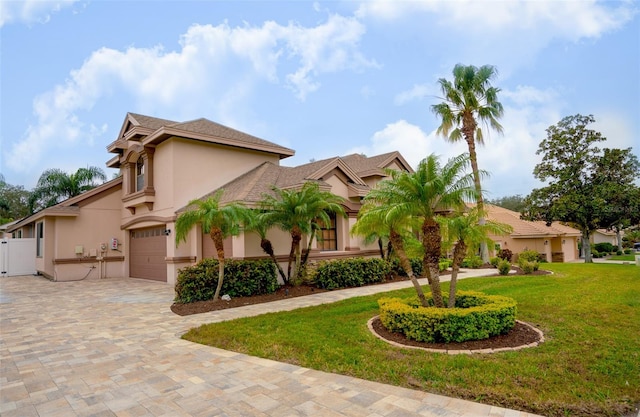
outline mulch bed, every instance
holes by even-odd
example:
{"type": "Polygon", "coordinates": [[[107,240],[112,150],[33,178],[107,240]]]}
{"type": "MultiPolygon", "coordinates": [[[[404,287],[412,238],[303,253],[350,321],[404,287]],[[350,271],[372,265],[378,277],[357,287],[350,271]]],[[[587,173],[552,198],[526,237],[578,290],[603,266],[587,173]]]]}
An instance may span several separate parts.
{"type": "MultiPolygon", "coordinates": [[[[258,295],[247,297],[235,297],[228,301],[219,300],[215,302],[210,300],[184,304],[178,303],[174,303],[171,307],[172,312],[178,315],[183,316],[227,309],[281,300],[296,297],[309,295],[317,293],[326,292],[326,290],[306,285],[301,285],[297,286],[282,286],[275,292],[271,294],[258,295]]],[[[381,283],[370,285],[377,285],[400,281],[407,281],[408,277],[397,276],[393,276],[381,283]]],[[[529,275],[544,275],[550,272],[538,270],[529,275]]],[[[523,275],[522,271],[517,267],[513,267],[517,275],[523,275]]],[[[439,274],[442,276],[450,275],[451,271],[446,271],[439,274]]],[[[486,266],[482,268],[494,268],[490,266],[486,266]]],[[[497,276],[500,274],[497,273],[490,276],[497,276]]]]}
{"type": "Polygon", "coordinates": [[[384,327],[379,318],[375,318],[372,323],[373,329],[381,338],[407,346],[444,350],[473,350],[488,349],[513,348],[540,341],[540,335],[530,327],[517,321],[513,329],[506,334],[496,336],[486,339],[462,342],[438,343],[432,343],[420,342],[406,338],[403,334],[390,332],[384,327]]]}

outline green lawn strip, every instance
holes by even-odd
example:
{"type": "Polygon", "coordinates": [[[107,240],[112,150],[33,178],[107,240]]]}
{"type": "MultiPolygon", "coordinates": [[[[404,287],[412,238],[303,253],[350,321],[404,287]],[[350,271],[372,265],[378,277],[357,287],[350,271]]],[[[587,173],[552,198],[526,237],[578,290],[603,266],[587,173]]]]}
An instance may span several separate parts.
{"type": "Polygon", "coordinates": [[[613,255],[610,255],[612,256],[605,258],[610,260],[625,261],[635,262],[635,257],[636,255],[640,255],[640,252],[635,254],[613,255]]]}
{"type": "Polygon", "coordinates": [[[544,264],[541,268],[553,270],[555,275],[475,278],[459,281],[459,288],[512,297],[518,301],[518,318],[542,328],[548,341],[536,348],[486,355],[448,355],[393,347],[372,336],[365,323],[378,312],[377,299],[383,296],[409,296],[415,294],[413,289],[355,298],[332,304],[202,326],[187,333],[184,337],[195,342],[329,372],[337,373],[552,416],[577,415],[601,415],[618,416],[630,411],[640,396],[640,268],[628,265],[588,264],[544,264]]]}

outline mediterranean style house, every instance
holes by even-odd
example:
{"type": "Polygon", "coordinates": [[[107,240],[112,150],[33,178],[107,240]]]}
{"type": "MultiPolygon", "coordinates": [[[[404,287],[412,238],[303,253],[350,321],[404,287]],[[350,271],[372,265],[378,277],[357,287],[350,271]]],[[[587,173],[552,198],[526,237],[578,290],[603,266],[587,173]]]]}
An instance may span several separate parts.
{"type": "MultiPolygon", "coordinates": [[[[113,277],[129,277],[156,280],[174,284],[179,269],[207,257],[216,256],[211,239],[195,228],[184,243],[176,245],[174,232],[176,216],[194,199],[206,196],[221,188],[225,190],[222,201],[237,201],[252,207],[273,185],[284,189],[299,187],[307,181],[316,181],[322,189],[345,198],[346,218],[335,218],[324,232],[325,239],[312,245],[310,259],[362,256],[377,254],[376,248],[365,246],[361,240],[350,235],[349,230],[355,222],[361,200],[376,183],[385,177],[385,169],[411,170],[410,166],[398,152],[368,157],[357,154],[318,161],[296,167],[281,166],[279,161],[295,154],[292,150],[205,119],[181,122],[128,113],[117,138],[106,149],[115,155],[106,163],[108,167],[119,169],[121,175],[115,179],[17,222],[7,229],[15,237],[36,238],[36,271],[48,278],[61,281],[113,277]]],[[[263,257],[258,235],[248,234],[229,238],[225,243],[227,256],[235,258],[263,257]]],[[[279,230],[271,230],[268,234],[276,252],[284,262],[290,246],[289,235],[279,230]]]]}
{"type": "MultiPolygon", "coordinates": [[[[35,238],[35,270],[46,277],[58,281],[128,277],[154,280],[175,284],[179,269],[216,254],[210,237],[197,228],[191,231],[185,242],[176,245],[174,228],[177,216],[186,209],[190,200],[206,197],[223,188],[222,202],[240,202],[252,208],[273,186],[284,189],[301,187],[305,182],[315,181],[321,189],[343,197],[347,218],[337,217],[322,232],[323,240],[311,243],[310,259],[321,259],[378,255],[377,245],[365,245],[361,238],[350,236],[350,230],[356,220],[362,198],[386,176],[386,169],[413,171],[400,153],[395,152],[369,157],[358,154],[326,159],[294,167],[281,166],[279,161],[295,154],[292,150],[205,119],[181,122],[128,113],[117,138],[106,149],[114,155],[106,165],[121,170],[118,178],[9,225],[6,231],[16,238],[35,238]]],[[[488,218],[512,225],[515,231],[509,236],[497,236],[493,238],[501,247],[510,249],[515,253],[528,249],[544,253],[549,261],[569,261],[576,258],[578,231],[555,223],[551,227],[518,219],[520,214],[489,205],[488,218]]],[[[258,234],[246,233],[225,240],[225,256],[246,259],[265,257],[258,234]]],[[[285,263],[290,247],[290,238],[287,233],[273,228],[268,235],[278,259],[285,263]]]]}
{"type": "Polygon", "coordinates": [[[528,250],[533,250],[545,256],[547,262],[568,262],[577,260],[579,256],[578,245],[581,234],[579,230],[562,224],[558,222],[554,222],[547,226],[544,221],[528,221],[520,218],[520,213],[493,205],[487,204],[485,208],[487,212],[487,218],[496,222],[507,224],[513,228],[513,232],[508,235],[491,237],[499,248],[511,250],[515,254],[528,250]]]}

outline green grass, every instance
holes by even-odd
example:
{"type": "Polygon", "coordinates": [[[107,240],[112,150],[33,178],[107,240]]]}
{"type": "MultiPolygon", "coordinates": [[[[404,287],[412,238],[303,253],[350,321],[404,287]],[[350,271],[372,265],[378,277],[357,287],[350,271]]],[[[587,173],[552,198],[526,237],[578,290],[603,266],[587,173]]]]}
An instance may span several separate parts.
{"type": "MultiPolygon", "coordinates": [[[[609,257],[606,258],[610,260],[626,261],[635,262],[635,258],[636,254],[625,254],[621,255],[613,255],[609,257]]],[[[640,253],[637,254],[640,255],[640,253]]]]}
{"type": "MultiPolygon", "coordinates": [[[[355,298],[332,304],[202,326],[187,333],[184,338],[195,342],[324,371],[331,372],[552,416],[617,416],[630,412],[640,400],[640,268],[630,265],[592,264],[545,264],[543,268],[553,270],[556,274],[544,276],[494,277],[461,280],[458,288],[514,297],[518,302],[518,318],[537,326],[545,332],[546,342],[537,347],[518,351],[483,355],[450,355],[397,348],[375,338],[367,329],[367,321],[379,312],[376,300],[383,294],[355,298]]],[[[384,295],[411,295],[414,289],[405,289],[384,295]]]]}

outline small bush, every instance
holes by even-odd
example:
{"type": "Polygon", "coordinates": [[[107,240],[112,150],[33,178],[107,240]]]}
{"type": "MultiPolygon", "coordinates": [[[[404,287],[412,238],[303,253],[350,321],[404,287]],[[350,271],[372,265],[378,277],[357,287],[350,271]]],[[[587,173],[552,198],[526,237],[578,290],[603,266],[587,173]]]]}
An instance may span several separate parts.
{"type": "Polygon", "coordinates": [[[628,255],[632,253],[632,249],[629,248],[624,250],[624,254],[628,255]]]}
{"type": "Polygon", "coordinates": [[[502,249],[497,253],[497,257],[504,260],[511,261],[513,256],[513,254],[511,250],[507,249],[502,249]]]}
{"type": "MultiPolygon", "coordinates": [[[[252,261],[227,259],[225,263],[225,272],[221,295],[227,294],[233,297],[249,296],[273,293],[278,287],[276,271],[271,260],[262,260],[252,261]]],[[[218,259],[207,258],[195,265],[188,267],[179,270],[175,290],[176,295],[174,301],[178,303],[189,303],[213,299],[218,280],[218,259]]]]}
{"type": "Polygon", "coordinates": [[[442,272],[452,267],[452,265],[453,261],[450,259],[440,259],[439,264],[439,271],[442,272]]]}
{"type": "Polygon", "coordinates": [[[600,253],[611,253],[615,251],[616,251],[616,249],[611,243],[607,242],[602,242],[594,245],[594,249],[600,253]]]}
{"type": "Polygon", "coordinates": [[[530,274],[538,270],[539,265],[537,261],[530,261],[522,260],[524,261],[519,261],[519,265],[521,269],[522,269],[524,274],[530,274]]]}
{"type": "Polygon", "coordinates": [[[506,260],[502,260],[498,263],[497,267],[500,275],[508,275],[511,269],[511,263],[506,260]]]}
{"type": "Polygon", "coordinates": [[[498,256],[490,258],[490,263],[492,266],[497,268],[498,265],[501,260],[498,256]]]}
{"type": "Polygon", "coordinates": [[[470,268],[475,269],[480,268],[483,264],[482,260],[479,256],[475,255],[464,259],[461,265],[461,267],[466,268],[470,268]]]}
{"type": "Polygon", "coordinates": [[[378,300],[381,322],[389,331],[402,333],[407,337],[414,340],[433,343],[463,342],[470,340],[479,340],[506,333],[514,327],[517,308],[516,301],[511,298],[468,291],[458,291],[456,298],[456,308],[450,309],[420,306],[417,299],[383,298],[378,300]]]}
{"type": "Polygon", "coordinates": [[[593,249],[591,254],[593,258],[600,258],[601,256],[601,255],[598,251],[594,250],[593,249]]]}
{"type": "Polygon", "coordinates": [[[541,254],[536,251],[532,250],[526,250],[518,254],[518,262],[524,261],[537,262],[546,261],[546,258],[544,254],[541,254]]]}
{"type": "Polygon", "coordinates": [[[377,258],[353,258],[339,260],[323,261],[318,264],[315,276],[315,285],[320,288],[332,290],[330,289],[353,287],[357,287],[373,283],[383,282],[391,270],[391,266],[384,260],[377,258]]]}

